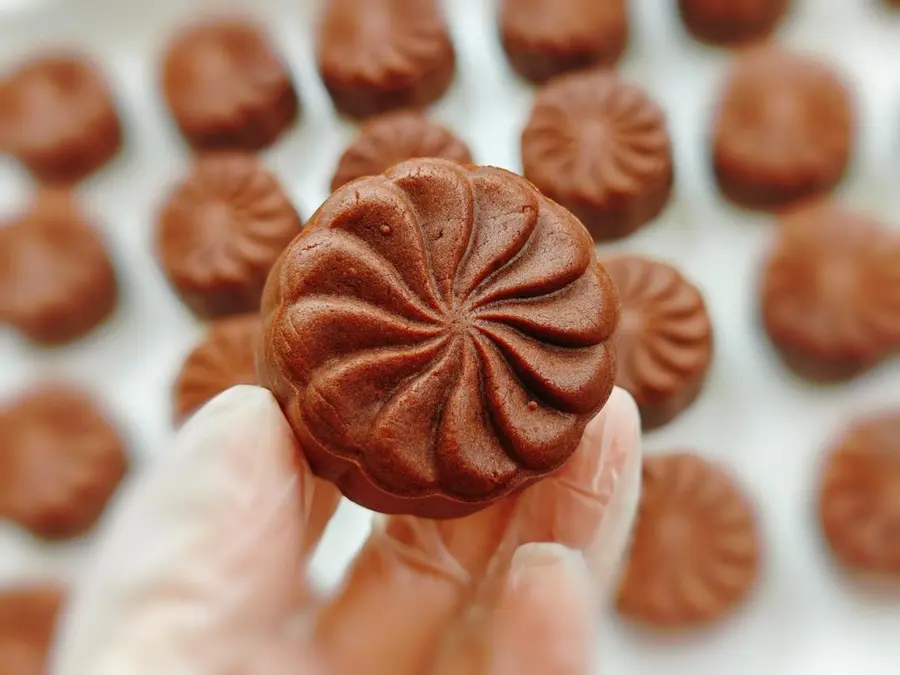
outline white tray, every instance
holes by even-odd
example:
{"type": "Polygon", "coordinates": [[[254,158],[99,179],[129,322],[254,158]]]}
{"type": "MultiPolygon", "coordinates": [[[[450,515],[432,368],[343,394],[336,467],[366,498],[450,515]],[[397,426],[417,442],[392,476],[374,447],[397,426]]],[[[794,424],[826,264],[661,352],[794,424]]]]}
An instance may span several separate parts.
{"type": "MultiPolygon", "coordinates": [[[[788,377],[760,334],[755,315],[754,286],[761,254],[773,231],[768,219],[737,212],[721,202],[710,185],[705,144],[709,106],[729,55],[693,44],[681,31],[672,0],[633,0],[633,39],[622,69],[667,108],[677,156],[677,188],[672,204],[656,223],[612,248],[636,250],[673,261],[705,292],[714,323],[716,351],[711,377],[698,403],[672,424],[645,437],[648,452],[691,447],[730,466],[758,501],[766,545],[765,574],[752,600],[730,620],[703,634],[664,638],[640,633],[611,617],[599,641],[610,674],[843,675],[894,675],[900,671],[900,601],[864,595],[837,574],[820,545],[811,506],[811,490],[820,453],[828,437],[858,412],[900,403],[900,362],[895,361],[848,385],[817,388],[788,377]]],[[[202,329],[174,298],[154,262],[150,242],[157,200],[186,167],[186,154],[161,104],[155,80],[161,49],[174,26],[205,6],[226,4],[181,0],[0,0],[0,66],[59,40],[86,48],[103,60],[128,128],[127,150],[117,162],[81,188],[85,204],[105,230],[121,274],[123,296],[120,309],[106,326],[78,344],[52,351],[35,351],[7,330],[0,333],[0,397],[46,374],[62,374],[81,380],[98,393],[131,438],[135,465],[152,460],[154,449],[171,440],[170,387],[183,359],[202,329]]],[[[859,101],[859,149],[852,174],[840,191],[847,203],[888,220],[900,204],[900,16],[880,9],[880,0],[801,0],[782,33],[782,42],[830,57],[855,84],[859,101]]],[[[486,0],[447,0],[459,58],[457,83],[432,112],[469,142],[478,162],[519,170],[519,133],[529,111],[532,90],[511,75],[497,42],[493,3],[486,0]]],[[[326,196],[334,163],[354,128],[333,116],[312,59],[313,0],[255,0],[252,13],[268,18],[279,46],[296,73],[304,108],[302,123],[265,155],[265,162],[279,174],[306,218],[326,196]]],[[[0,580],[39,576],[71,580],[77,575],[87,541],[58,545],[41,544],[8,525],[0,525],[0,580]]],[[[323,581],[335,580],[367,530],[368,514],[345,502],[314,565],[323,581]]],[[[11,213],[29,194],[28,178],[10,161],[0,160],[0,215],[11,213]]]]}

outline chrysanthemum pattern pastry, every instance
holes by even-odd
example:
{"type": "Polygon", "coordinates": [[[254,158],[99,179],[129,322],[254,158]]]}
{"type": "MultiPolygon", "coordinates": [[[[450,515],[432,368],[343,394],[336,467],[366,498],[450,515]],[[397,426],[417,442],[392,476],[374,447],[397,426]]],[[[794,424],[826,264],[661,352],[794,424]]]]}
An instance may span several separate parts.
{"type": "Polygon", "coordinates": [[[764,267],[761,304],[763,325],[785,362],[800,375],[817,380],[845,379],[866,370],[900,348],[900,235],[865,217],[838,206],[821,204],[795,211],[783,218],[775,245],[764,267]]]}
{"type": "Polygon", "coordinates": [[[429,159],[402,163],[384,175],[354,182],[335,193],[315,214],[303,235],[289,247],[271,276],[263,303],[264,331],[261,376],[279,398],[315,471],[336,482],[348,498],[385,512],[414,510],[419,516],[450,517],[474,511],[559,467],[576,447],[586,424],[609,397],[616,371],[612,337],[619,315],[613,284],[596,260],[590,236],[571,214],[546,199],[527,181],[502,169],[466,167],[445,160],[429,159]]]}
{"type": "Polygon", "coordinates": [[[199,316],[212,317],[258,310],[263,286],[269,271],[284,248],[301,230],[301,219],[276,178],[250,153],[209,153],[198,158],[189,176],[176,187],[160,214],[156,240],[158,257],[167,276],[186,304],[199,316]]]}
{"type": "Polygon", "coordinates": [[[621,318],[617,341],[618,365],[617,384],[633,395],[640,409],[644,429],[655,428],[670,421],[692,402],[700,391],[712,357],[712,329],[704,301],[698,289],[671,266],[662,262],[636,256],[625,255],[604,260],[603,264],[618,289],[621,308],[621,318]]]}
{"type": "Polygon", "coordinates": [[[317,52],[320,73],[338,111],[354,117],[366,117],[398,108],[426,106],[441,97],[451,83],[455,67],[455,55],[442,8],[436,0],[326,0],[320,27],[317,52]]]}
{"type": "Polygon", "coordinates": [[[619,611],[629,618],[656,628],[688,628],[714,622],[744,601],[759,575],[761,545],[754,510],[747,498],[724,470],[691,453],[675,453],[644,458],[641,496],[633,539],[617,601],[619,611]]]}
{"type": "Polygon", "coordinates": [[[339,161],[331,186],[332,191],[357,178],[380,174],[399,162],[416,158],[436,157],[467,164],[472,161],[468,147],[447,128],[430,120],[420,112],[400,111],[373,118],[361,126],[359,135],[344,152],[339,161]]]}
{"type": "Polygon", "coordinates": [[[818,511],[823,534],[832,553],[846,567],[860,573],[898,580],[900,575],[900,497],[897,488],[900,483],[900,409],[883,412],[855,422],[845,431],[836,446],[826,457],[818,498],[818,511]]]}
{"type": "Polygon", "coordinates": [[[522,137],[522,155],[524,174],[547,196],[571,210],[598,240],[620,237],[633,231],[658,215],[668,201],[673,181],[672,151],[663,111],[638,87],[622,80],[614,72],[590,71],[558,77],[540,90],[522,137]]]}

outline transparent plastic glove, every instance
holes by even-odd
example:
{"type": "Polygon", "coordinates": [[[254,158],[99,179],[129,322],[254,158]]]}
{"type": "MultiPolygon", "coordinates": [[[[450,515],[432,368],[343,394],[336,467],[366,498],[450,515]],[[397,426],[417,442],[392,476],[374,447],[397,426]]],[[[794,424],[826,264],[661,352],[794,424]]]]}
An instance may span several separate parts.
{"type": "Polygon", "coordinates": [[[623,550],[636,502],[640,460],[638,416],[632,399],[619,389],[588,428],[576,454],[561,472],[524,492],[465,519],[439,522],[407,517],[378,517],[339,590],[327,597],[318,597],[307,584],[306,564],[339,500],[334,487],[312,476],[273,397],[263,389],[241,385],[226,392],[202,409],[128,490],[105,527],[86,579],[75,589],[58,638],[50,672],[56,675],[359,675],[488,675],[593,673],[594,616],[623,550]]]}

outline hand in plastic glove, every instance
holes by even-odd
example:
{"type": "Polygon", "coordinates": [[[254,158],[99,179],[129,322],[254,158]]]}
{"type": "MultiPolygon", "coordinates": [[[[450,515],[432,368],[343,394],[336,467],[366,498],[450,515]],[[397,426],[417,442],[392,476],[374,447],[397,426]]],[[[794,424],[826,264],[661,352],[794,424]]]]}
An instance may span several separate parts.
{"type": "Polygon", "coordinates": [[[196,414],[179,435],[170,451],[158,457],[125,496],[108,524],[86,578],[74,593],[62,626],[51,672],[57,675],[281,675],[488,675],[592,674],[598,594],[607,591],[627,537],[636,503],[640,460],[638,415],[630,397],[619,389],[587,429],[579,449],[561,472],[519,494],[463,519],[440,522],[408,517],[379,517],[336,594],[320,598],[310,587],[304,568],[339,500],[334,487],[312,476],[273,397],[263,389],[241,386],[224,393],[196,414]]]}

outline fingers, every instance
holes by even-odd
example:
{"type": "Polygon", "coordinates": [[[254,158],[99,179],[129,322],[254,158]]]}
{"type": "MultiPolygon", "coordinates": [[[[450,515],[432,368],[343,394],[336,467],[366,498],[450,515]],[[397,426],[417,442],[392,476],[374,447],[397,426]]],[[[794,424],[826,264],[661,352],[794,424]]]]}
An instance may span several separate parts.
{"type": "MultiPolygon", "coordinates": [[[[363,663],[368,674],[416,675],[435,662],[436,651],[473,600],[476,590],[483,592],[485,578],[498,580],[519,544],[536,541],[561,542],[582,551],[604,546],[603,537],[609,538],[603,551],[597,550],[597,561],[608,560],[625,545],[611,539],[630,523],[629,501],[619,494],[633,492],[631,475],[639,465],[639,420],[633,401],[623,390],[616,390],[603,412],[589,426],[580,448],[562,471],[515,497],[501,502],[469,518],[439,523],[408,517],[394,517],[381,522],[353,564],[346,583],[332,604],[325,608],[317,628],[316,642],[333,675],[358,672],[363,663]],[[618,527],[601,527],[608,515],[619,521],[618,527]],[[504,542],[498,554],[498,542],[504,542]]],[[[494,605],[496,600],[488,593],[478,599],[494,605]]]]}
{"type": "Polygon", "coordinates": [[[489,646],[486,673],[493,675],[519,675],[526,672],[541,675],[592,675],[594,644],[596,639],[595,606],[590,575],[581,555],[558,544],[529,544],[519,549],[514,556],[487,630],[489,646]]]}
{"type": "Polygon", "coordinates": [[[624,550],[636,509],[639,487],[641,453],[640,418],[634,401],[626,391],[616,388],[603,410],[588,426],[578,449],[560,472],[528,489],[523,494],[500,554],[507,559],[521,545],[532,542],[556,542],[583,553],[601,592],[608,591],[624,550]]]}
{"type": "Polygon", "coordinates": [[[375,520],[372,534],[352,565],[344,585],[331,604],[325,607],[317,624],[314,642],[327,666],[326,671],[333,675],[356,674],[363,668],[368,675],[401,675],[421,673],[430,662],[448,624],[461,612],[472,592],[473,580],[480,577],[511,515],[514,502],[503,502],[464,519],[439,522],[403,516],[375,520]]]}
{"type": "Polygon", "coordinates": [[[182,429],[173,446],[154,461],[124,495],[101,537],[102,543],[82,584],[76,588],[64,623],[53,672],[61,674],[228,672],[246,659],[273,626],[294,611],[304,555],[314,545],[338,500],[333,487],[313,479],[298,453],[293,434],[270,393],[259,388],[243,386],[230,389],[206,406],[182,429]]]}

